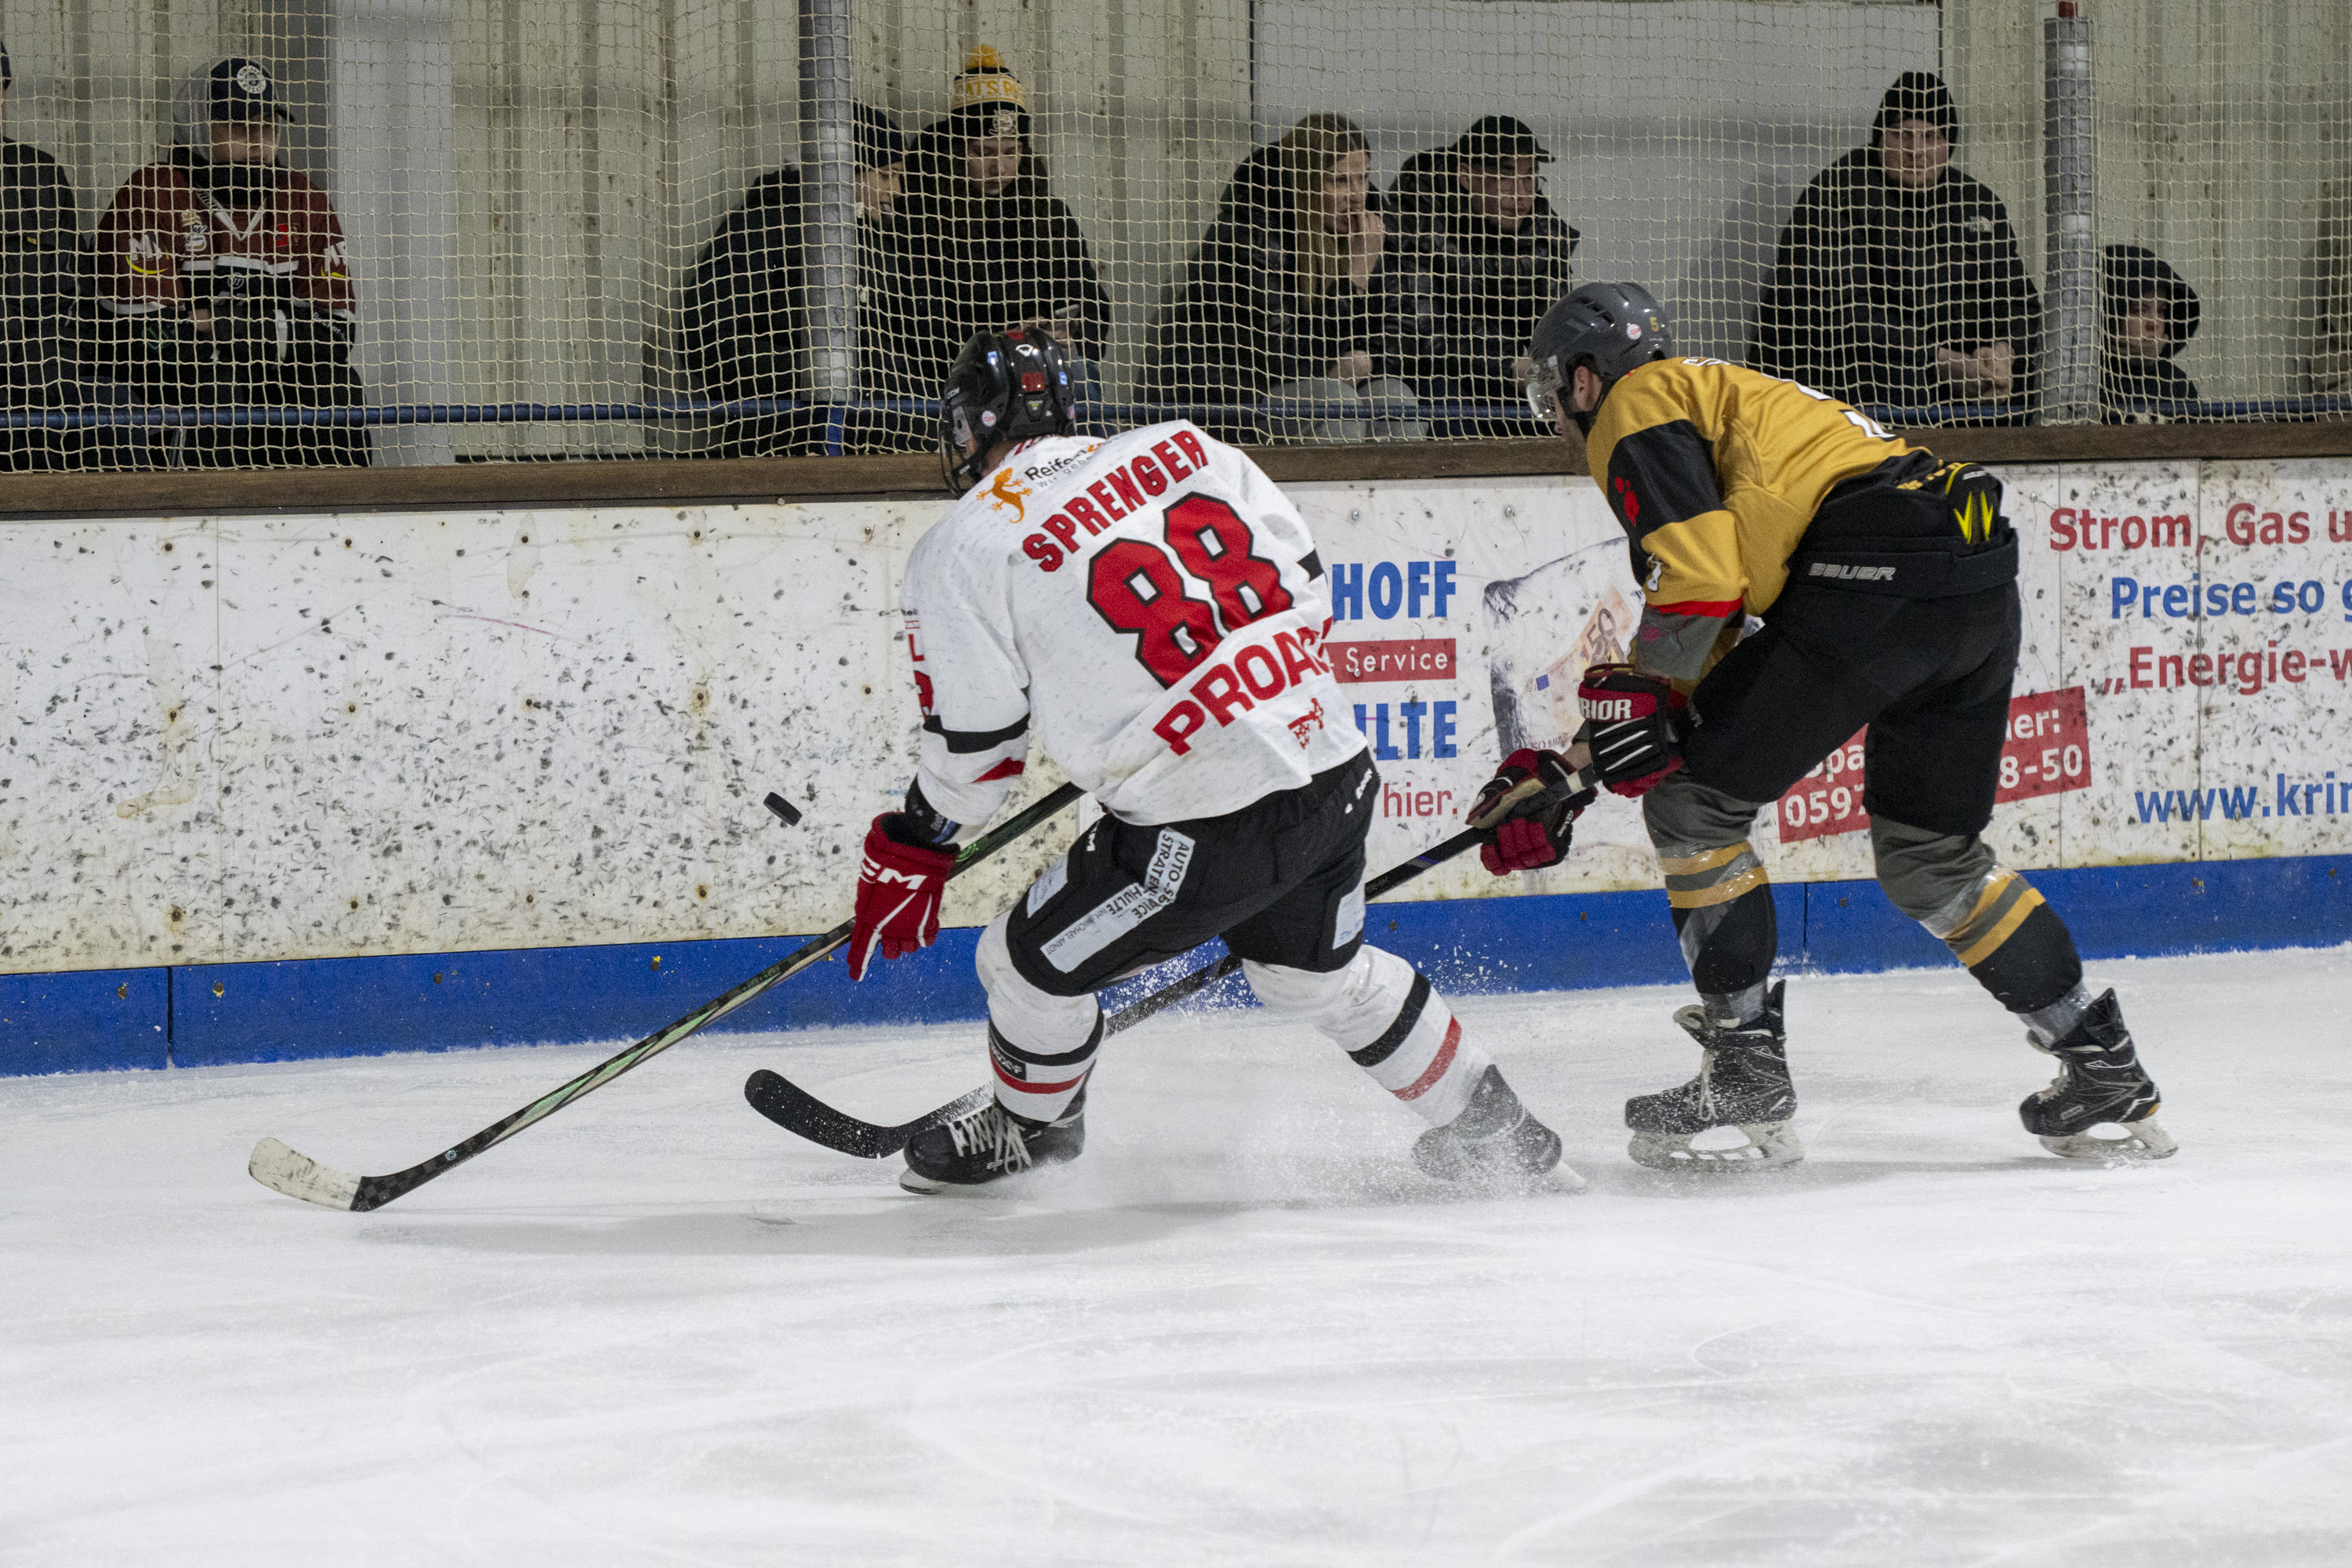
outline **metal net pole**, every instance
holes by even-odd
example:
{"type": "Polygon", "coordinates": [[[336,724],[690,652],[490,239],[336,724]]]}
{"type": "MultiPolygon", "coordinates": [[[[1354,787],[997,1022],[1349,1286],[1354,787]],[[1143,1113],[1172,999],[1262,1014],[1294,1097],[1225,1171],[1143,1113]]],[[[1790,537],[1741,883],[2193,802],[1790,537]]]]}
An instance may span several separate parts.
{"type": "Polygon", "coordinates": [[[2071,3],[2061,3],[2058,16],[2044,21],[2044,169],[2046,223],[2046,288],[2050,303],[2047,372],[2043,393],[2044,420],[2050,423],[2095,422],[2099,416],[2099,362],[2101,326],[2096,218],[2096,174],[2090,21],[2071,3]]]}
{"type": "Polygon", "coordinates": [[[855,201],[853,96],[849,0],[800,0],[801,148],[810,223],[806,263],[810,394],[820,404],[845,404],[855,393],[856,228],[855,201]]]}

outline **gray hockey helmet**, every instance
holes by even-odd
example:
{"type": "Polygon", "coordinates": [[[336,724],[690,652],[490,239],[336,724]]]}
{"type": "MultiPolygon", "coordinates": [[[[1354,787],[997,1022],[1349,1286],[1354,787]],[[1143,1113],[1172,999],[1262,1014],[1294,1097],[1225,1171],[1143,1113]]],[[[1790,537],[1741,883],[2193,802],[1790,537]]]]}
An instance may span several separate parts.
{"type": "Polygon", "coordinates": [[[1528,403],[1538,417],[1549,422],[1553,407],[1579,363],[1589,363],[1606,387],[1638,365],[1670,357],[1674,351],[1669,325],[1662,307],[1647,289],[1633,282],[1585,284],[1553,304],[1537,325],[1529,344],[1534,371],[1528,386],[1528,403]]]}

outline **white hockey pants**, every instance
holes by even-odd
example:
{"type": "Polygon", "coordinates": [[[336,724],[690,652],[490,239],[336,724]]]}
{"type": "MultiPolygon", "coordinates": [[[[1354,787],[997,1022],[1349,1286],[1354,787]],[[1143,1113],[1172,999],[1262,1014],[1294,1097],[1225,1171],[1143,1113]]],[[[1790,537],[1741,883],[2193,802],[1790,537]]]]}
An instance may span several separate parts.
{"type": "MultiPolygon", "coordinates": [[[[1346,967],[1327,973],[1248,962],[1243,970],[1262,1005],[1311,1025],[1341,1047],[1374,1081],[1433,1125],[1444,1125],[1461,1113],[1493,1059],[1467,1039],[1444,1000],[1412,967],[1394,955],[1365,944],[1346,967]]],[[[977,971],[990,999],[992,1070],[998,1101],[1007,1110],[1035,1121],[1061,1116],[1082,1089],[1099,1043],[1100,1009],[1092,994],[1066,998],[1045,994],[1019,976],[1005,941],[1006,917],[1001,915],[983,931],[977,955],[977,971]]]]}

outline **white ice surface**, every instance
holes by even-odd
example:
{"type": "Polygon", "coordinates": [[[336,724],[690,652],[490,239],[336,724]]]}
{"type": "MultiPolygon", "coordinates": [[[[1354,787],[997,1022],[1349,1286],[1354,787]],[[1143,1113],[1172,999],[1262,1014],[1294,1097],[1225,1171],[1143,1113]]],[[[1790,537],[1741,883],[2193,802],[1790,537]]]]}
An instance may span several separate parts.
{"type": "Polygon", "coordinates": [[[904,1196],[892,1172],[796,1142],[740,1104],[741,1078],[770,1063],[859,1112],[898,1120],[977,1082],[982,1056],[970,1026],[693,1041],[475,1163],[372,1215],[309,1209],[248,1180],[247,1152],[266,1133],[354,1173],[402,1168],[554,1086],[602,1053],[541,1049],[0,1082],[0,1562],[14,1563],[1016,1563],[2345,1564],[2352,1542],[2352,950],[2111,964],[2182,1150],[2162,1166],[2113,1170],[2062,1165],[2019,1131],[2012,1107],[2049,1069],[1959,973],[1796,980],[1789,992],[1809,1163],[1791,1172],[1693,1185],[1624,1160],[1619,1101],[1688,1074],[1670,989],[1469,1000],[1461,1009],[1592,1181],[1584,1195],[1462,1202],[1412,1174],[1402,1152],[1417,1125],[1318,1037],[1285,1035],[1255,1013],[1163,1021],[1110,1046],[1095,1081],[1086,1158],[1012,1202],[904,1196]]]}

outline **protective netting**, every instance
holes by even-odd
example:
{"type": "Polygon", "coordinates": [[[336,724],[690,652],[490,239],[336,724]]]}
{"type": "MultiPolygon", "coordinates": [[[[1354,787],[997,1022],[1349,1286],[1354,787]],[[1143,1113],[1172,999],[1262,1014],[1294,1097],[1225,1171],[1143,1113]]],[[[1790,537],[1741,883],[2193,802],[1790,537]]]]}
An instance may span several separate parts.
{"type": "Polygon", "coordinates": [[[2352,9],[2335,0],[2056,5],[1328,0],[56,0],[0,10],[8,63],[1,204],[11,467],[104,468],[921,449],[930,444],[930,399],[953,348],[973,329],[1044,322],[1072,344],[1094,419],[1116,423],[1181,411],[1249,440],[1439,439],[1538,433],[1519,397],[1528,326],[1575,279],[1635,279],[1667,301],[1683,347],[1798,375],[1905,424],[2344,417],[2352,396],[2352,9]]]}

